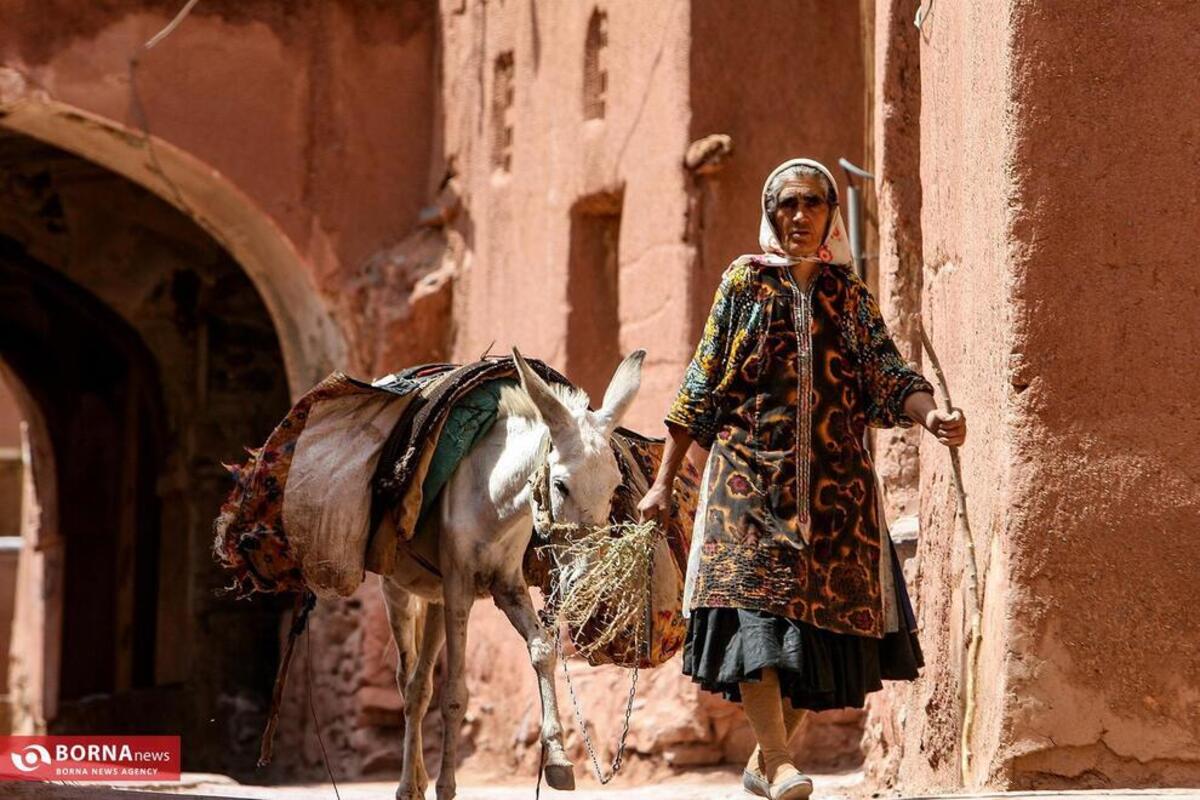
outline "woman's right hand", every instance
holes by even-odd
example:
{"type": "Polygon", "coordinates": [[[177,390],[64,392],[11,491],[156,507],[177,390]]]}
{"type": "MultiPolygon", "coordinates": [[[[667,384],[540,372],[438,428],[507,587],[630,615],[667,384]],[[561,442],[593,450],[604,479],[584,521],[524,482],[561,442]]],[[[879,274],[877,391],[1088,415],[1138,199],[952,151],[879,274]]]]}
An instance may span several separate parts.
{"type": "Polygon", "coordinates": [[[642,498],[637,507],[640,521],[653,520],[661,524],[665,521],[670,512],[672,492],[670,488],[656,481],[642,498]]]}
{"type": "Polygon", "coordinates": [[[639,521],[652,520],[664,526],[670,514],[675,477],[693,440],[691,434],[681,426],[674,424],[668,424],[668,432],[661,461],[653,483],[638,505],[639,521]]]}

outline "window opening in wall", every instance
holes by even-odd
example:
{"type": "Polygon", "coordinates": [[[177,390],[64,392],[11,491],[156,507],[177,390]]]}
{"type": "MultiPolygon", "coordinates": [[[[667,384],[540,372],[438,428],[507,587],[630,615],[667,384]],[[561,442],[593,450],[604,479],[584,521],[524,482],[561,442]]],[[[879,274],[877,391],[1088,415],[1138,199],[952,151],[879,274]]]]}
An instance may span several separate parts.
{"type": "Polygon", "coordinates": [[[605,118],[605,111],[608,76],[605,66],[605,52],[608,43],[607,24],[607,13],[597,8],[593,11],[588,24],[585,46],[583,96],[583,111],[585,120],[605,118]]]}
{"type": "Polygon", "coordinates": [[[505,51],[496,58],[494,70],[492,108],[493,124],[492,163],[494,168],[507,172],[511,171],[513,140],[513,126],[515,82],[514,56],[512,51],[505,51]]]}
{"type": "Polygon", "coordinates": [[[594,408],[599,405],[612,373],[620,359],[619,272],[619,242],[623,201],[620,191],[587,196],[572,208],[567,296],[569,305],[566,356],[566,375],[589,393],[594,408]]]}

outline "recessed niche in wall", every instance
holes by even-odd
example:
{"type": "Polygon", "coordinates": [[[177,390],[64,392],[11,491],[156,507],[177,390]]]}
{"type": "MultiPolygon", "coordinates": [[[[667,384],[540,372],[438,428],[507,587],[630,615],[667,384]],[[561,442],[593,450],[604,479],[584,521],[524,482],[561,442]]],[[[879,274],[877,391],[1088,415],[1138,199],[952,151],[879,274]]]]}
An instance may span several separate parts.
{"type": "Polygon", "coordinates": [[[566,375],[589,393],[594,407],[598,407],[613,371],[620,360],[619,271],[619,242],[623,200],[620,191],[587,196],[572,207],[567,296],[568,301],[566,375]]]}
{"type": "Polygon", "coordinates": [[[494,66],[492,105],[492,164],[494,168],[507,172],[511,170],[513,139],[513,127],[515,84],[514,56],[512,51],[505,51],[497,56],[494,66]]]}
{"type": "Polygon", "coordinates": [[[607,26],[607,13],[596,8],[589,19],[585,44],[583,86],[583,111],[585,119],[602,119],[605,115],[608,76],[605,64],[605,51],[608,43],[607,26]]]}

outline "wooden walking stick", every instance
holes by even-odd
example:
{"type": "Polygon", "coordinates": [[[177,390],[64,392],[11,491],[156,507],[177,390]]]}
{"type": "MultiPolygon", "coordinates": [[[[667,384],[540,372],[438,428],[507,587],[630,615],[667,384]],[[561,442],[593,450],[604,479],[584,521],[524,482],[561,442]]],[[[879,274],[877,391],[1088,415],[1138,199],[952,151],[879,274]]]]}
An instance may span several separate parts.
{"type": "MultiPolygon", "coordinates": [[[[981,639],[981,612],[982,600],[977,565],[975,544],[969,523],[965,492],[962,481],[960,460],[957,446],[951,446],[950,451],[953,482],[957,497],[957,519],[960,523],[966,558],[965,572],[968,606],[969,634],[965,680],[965,696],[960,746],[961,756],[960,768],[963,785],[967,786],[971,755],[970,742],[975,710],[975,689],[978,655],[981,639]]],[[[923,347],[929,358],[942,394],[944,409],[949,413],[953,408],[947,383],[934,349],[922,323],[918,320],[918,327],[923,347]]]]}

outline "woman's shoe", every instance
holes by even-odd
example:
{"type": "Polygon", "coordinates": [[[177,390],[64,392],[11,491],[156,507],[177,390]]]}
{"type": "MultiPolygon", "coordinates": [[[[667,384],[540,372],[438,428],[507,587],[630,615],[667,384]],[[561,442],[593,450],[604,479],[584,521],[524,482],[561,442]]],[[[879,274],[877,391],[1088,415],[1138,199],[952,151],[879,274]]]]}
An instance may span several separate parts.
{"type": "Polygon", "coordinates": [[[742,786],[750,794],[770,800],[801,800],[810,796],[813,790],[813,784],[811,778],[797,771],[773,785],[766,780],[763,761],[760,753],[755,765],[746,767],[743,772],[742,786]]]}
{"type": "Polygon", "coordinates": [[[813,781],[806,775],[798,771],[770,784],[767,797],[771,800],[802,800],[809,797],[813,790],[813,781]]]}
{"type": "Polygon", "coordinates": [[[770,790],[768,782],[759,769],[754,769],[746,768],[743,773],[742,782],[743,788],[749,793],[753,795],[765,798],[770,798],[770,790]]]}

